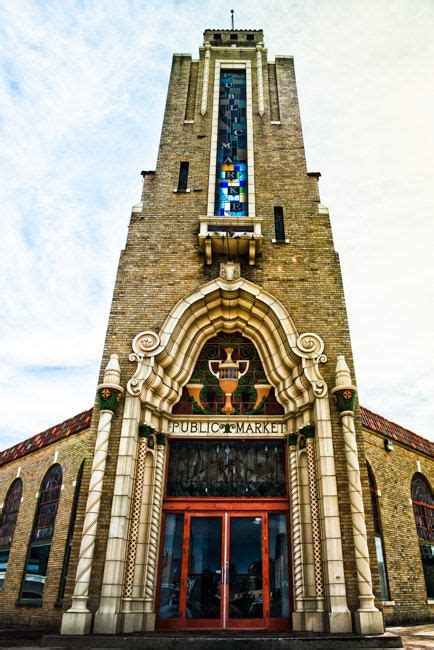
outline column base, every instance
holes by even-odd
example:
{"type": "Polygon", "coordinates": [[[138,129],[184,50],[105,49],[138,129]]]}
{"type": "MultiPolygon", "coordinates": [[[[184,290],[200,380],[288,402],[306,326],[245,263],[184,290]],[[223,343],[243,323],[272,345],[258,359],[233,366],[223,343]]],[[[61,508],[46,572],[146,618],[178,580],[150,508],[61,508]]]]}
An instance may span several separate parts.
{"type": "Polygon", "coordinates": [[[330,633],[334,634],[345,633],[352,633],[352,621],[351,614],[349,610],[339,612],[330,612],[327,614],[328,618],[329,628],[330,633]]]}
{"type": "Polygon", "coordinates": [[[142,631],[145,631],[150,632],[155,630],[156,614],[155,612],[145,612],[143,615],[143,620],[142,631]]]}
{"type": "Polygon", "coordinates": [[[292,629],[295,631],[304,631],[304,612],[292,612],[292,629]]]}
{"type": "Polygon", "coordinates": [[[98,611],[95,615],[93,634],[119,634],[122,630],[122,624],[123,614],[112,612],[100,612],[98,611]]]}
{"type": "Polygon", "coordinates": [[[374,610],[357,610],[354,614],[356,632],[363,635],[374,634],[384,634],[384,622],[382,613],[376,609],[374,610]]]}
{"type": "Polygon", "coordinates": [[[86,635],[90,633],[92,618],[92,613],[88,611],[73,611],[69,610],[64,613],[62,617],[60,635],[86,635]]]}
{"type": "Polygon", "coordinates": [[[135,612],[127,612],[129,613],[124,613],[123,618],[123,633],[127,633],[127,634],[135,632],[139,632],[143,630],[143,613],[135,612]]]}
{"type": "Polygon", "coordinates": [[[304,631],[311,632],[321,632],[325,631],[324,618],[324,612],[312,611],[306,611],[304,614],[304,631]]]}

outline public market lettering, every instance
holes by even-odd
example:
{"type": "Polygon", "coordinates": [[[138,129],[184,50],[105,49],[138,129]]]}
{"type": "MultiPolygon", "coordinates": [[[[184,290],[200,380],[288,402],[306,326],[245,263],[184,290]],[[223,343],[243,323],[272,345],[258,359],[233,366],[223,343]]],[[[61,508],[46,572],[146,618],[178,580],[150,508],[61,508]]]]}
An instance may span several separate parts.
{"type": "Polygon", "coordinates": [[[197,434],[195,435],[224,434],[246,435],[259,434],[284,435],[287,431],[287,427],[285,422],[228,422],[204,421],[173,421],[169,423],[169,433],[178,434],[197,434]]]}

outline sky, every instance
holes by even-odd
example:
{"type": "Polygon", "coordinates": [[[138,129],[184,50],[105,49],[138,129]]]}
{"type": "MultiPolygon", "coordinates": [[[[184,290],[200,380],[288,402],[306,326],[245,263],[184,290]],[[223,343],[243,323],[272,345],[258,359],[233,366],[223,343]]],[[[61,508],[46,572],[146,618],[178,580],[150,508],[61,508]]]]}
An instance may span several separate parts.
{"type": "MultiPolygon", "coordinates": [[[[91,0],[4,0],[0,5],[0,192],[2,235],[0,241],[0,393],[3,404],[0,449],[11,445],[92,406],[119,254],[125,242],[131,207],[140,199],[142,169],[154,169],[173,52],[191,52],[196,58],[205,28],[230,28],[230,5],[190,0],[91,0]]],[[[434,441],[434,359],[432,342],[434,267],[433,261],[434,163],[434,2],[430,0],[241,0],[234,6],[236,28],[263,28],[270,60],[277,54],[294,54],[308,170],[321,172],[321,201],[330,208],[335,245],[340,255],[361,404],[434,441]]]]}

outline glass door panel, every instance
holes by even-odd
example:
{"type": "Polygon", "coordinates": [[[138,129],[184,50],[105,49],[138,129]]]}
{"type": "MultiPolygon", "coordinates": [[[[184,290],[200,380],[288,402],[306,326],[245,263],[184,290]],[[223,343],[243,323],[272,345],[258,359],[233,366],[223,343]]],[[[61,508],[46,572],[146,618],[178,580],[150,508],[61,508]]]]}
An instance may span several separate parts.
{"type": "Polygon", "coordinates": [[[263,518],[259,516],[230,516],[229,566],[229,594],[228,611],[229,619],[262,619],[264,615],[263,608],[262,534],[263,518]]]}
{"type": "Polygon", "coordinates": [[[175,618],[179,617],[180,590],[182,547],[184,518],[184,514],[167,514],[165,520],[165,527],[160,584],[160,596],[159,615],[161,619],[175,618]]]}
{"type": "Polygon", "coordinates": [[[221,590],[222,544],[222,517],[192,516],[190,520],[188,564],[185,617],[187,619],[221,619],[221,590]]]}
{"type": "Polygon", "coordinates": [[[287,519],[285,514],[274,514],[268,513],[268,538],[269,560],[269,579],[270,601],[270,618],[282,618],[289,617],[289,584],[288,561],[287,519]]]}

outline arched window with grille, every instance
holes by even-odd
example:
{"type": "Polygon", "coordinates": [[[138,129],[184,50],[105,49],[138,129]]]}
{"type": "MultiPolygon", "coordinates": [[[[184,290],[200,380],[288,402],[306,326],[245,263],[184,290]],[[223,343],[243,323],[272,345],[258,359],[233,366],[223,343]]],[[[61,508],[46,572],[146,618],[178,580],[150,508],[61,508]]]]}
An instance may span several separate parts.
{"type": "Polygon", "coordinates": [[[411,493],[416,526],[427,592],[427,597],[434,600],[434,500],[431,488],[425,477],[420,473],[416,473],[413,477],[411,487],[411,493]]]}
{"type": "Polygon", "coordinates": [[[17,478],[12,483],[7,493],[4,503],[3,509],[0,518],[0,590],[3,586],[7,567],[14,533],[22,496],[23,483],[21,479],[17,478]]]}
{"type": "Polygon", "coordinates": [[[372,469],[367,462],[367,468],[369,483],[369,488],[371,500],[371,505],[374,527],[374,535],[376,552],[377,568],[379,575],[382,601],[390,601],[390,595],[386,562],[380,515],[377,489],[374,475],[372,469]]]}
{"type": "Polygon", "coordinates": [[[41,486],[37,509],[28,551],[25,569],[21,588],[20,601],[26,601],[37,602],[42,600],[43,591],[46,578],[49,557],[62,482],[62,467],[57,463],[51,467],[44,476],[41,486]]]}

